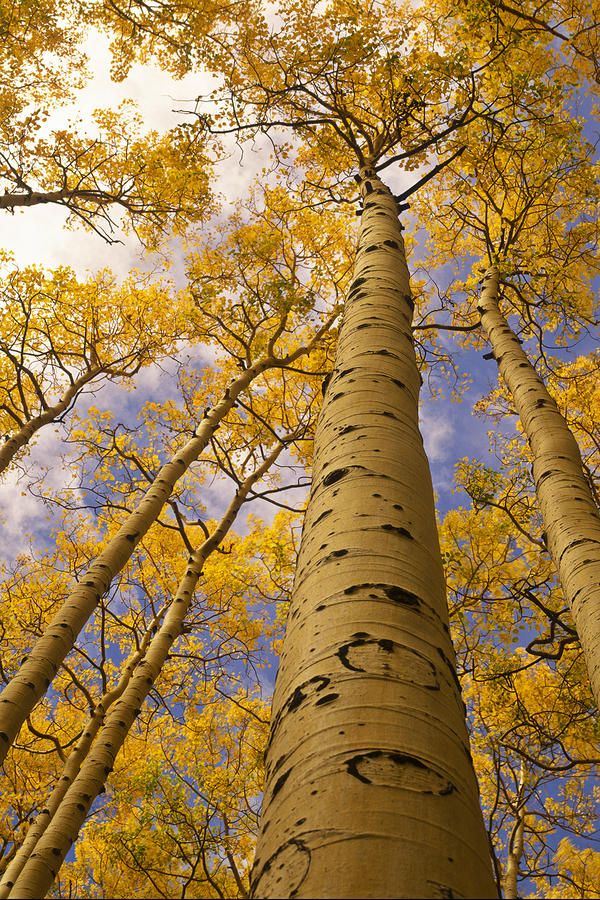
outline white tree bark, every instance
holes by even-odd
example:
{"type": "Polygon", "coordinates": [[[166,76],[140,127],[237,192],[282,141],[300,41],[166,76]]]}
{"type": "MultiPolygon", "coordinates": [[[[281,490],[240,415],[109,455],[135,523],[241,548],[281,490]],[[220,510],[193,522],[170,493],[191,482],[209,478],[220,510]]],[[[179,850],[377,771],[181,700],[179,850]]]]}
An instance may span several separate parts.
{"type": "Polygon", "coordinates": [[[565,420],[499,308],[498,298],[500,274],[496,267],[491,267],[485,274],[478,308],[483,328],[490,342],[499,371],[511,394],[533,456],[533,474],[539,506],[545,526],[547,546],[555,564],[563,591],[569,604],[584,654],[595,698],[600,705],[600,515],[585,474],[578,445],[565,420]]]}
{"type": "Polygon", "coordinates": [[[431,479],[418,424],[419,377],[411,334],[412,300],[396,201],[372,170],[360,172],[364,209],[353,281],[348,294],[335,365],[317,428],[313,479],[274,700],[263,814],[252,882],[253,898],[497,897],[469,748],[464,713],[449,633],[444,579],[437,535],[431,479]]]}
{"type": "Polygon", "coordinates": [[[117,684],[103,695],[100,701],[95,707],[83,732],[67,759],[61,775],[45,805],[31,824],[21,845],[9,863],[0,881],[0,900],[8,898],[11,890],[25,865],[48,826],[56,814],[70,786],[79,772],[82,764],[86,758],[111,706],[122,696],[130,682],[136,668],[143,659],[154,631],[158,628],[164,614],[164,608],[151,622],[140,644],[139,649],[132,655],[124,666],[117,684]]]}

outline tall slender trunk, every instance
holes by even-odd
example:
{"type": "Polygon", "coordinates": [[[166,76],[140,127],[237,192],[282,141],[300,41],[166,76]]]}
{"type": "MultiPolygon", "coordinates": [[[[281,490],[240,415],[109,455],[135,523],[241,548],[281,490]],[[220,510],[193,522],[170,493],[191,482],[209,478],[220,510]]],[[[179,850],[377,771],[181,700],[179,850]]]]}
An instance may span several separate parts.
{"type": "Polygon", "coordinates": [[[518,900],[519,895],[518,890],[518,878],[520,862],[523,854],[524,846],[524,831],[526,810],[522,806],[517,813],[517,819],[511,835],[506,865],[505,873],[502,882],[504,900],[518,900]]]}
{"type": "Polygon", "coordinates": [[[261,829],[253,872],[251,897],[260,898],[497,897],[469,748],[464,713],[449,633],[444,579],[437,535],[431,479],[418,424],[419,377],[411,333],[412,300],[396,201],[373,171],[360,171],[364,208],[353,281],[348,294],[335,365],[317,427],[313,478],[274,701],[261,829]]]}
{"type": "Polygon", "coordinates": [[[561,413],[501,312],[498,300],[500,275],[497,267],[491,267],[485,274],[478,308],[483,328],[490,342],[502,378],[510,391],[533,455],[533,474],[538,502],[544,524],[548,549],[554,561],[563,591],[569,604],[584,654],[596,702],[600,705],[600,515],[585,474],[578,445],[561,413]]]}
{"type": "Polygon", "coordinates": [[[317,332],[309,343],[280,358],[273,356],[273,346],[284,325],[269,342],[268,355],[253,364],[229,385],[219,403],[207,413],[193,436],[159,472],[135,510],[128,516],[123,525],[92,564],[34,646],[30,654],[0,695],[0,764],[4,759],[22,724],[49,687],[61,663],[73,647],[78,636],[118,572],[126,565],[136,546],[157,518],[170,497],[175,485],[208,444],[222,419],[233,406],[238,396],[262,373],[271,368],[281,368],[310,352],[332,323],[333,315],[317,332]]]}
{"type": "Polygon", "coordinates": [[[175,596],[165,615],[163,623],[153,637],[143,657],[127,681],[125,688],[112,704],[91,748],[83,760],[77,759],[77,770],[67,773],[71,783],[36,842],[13,886],[6,875],[2,883],[9,891],[4,895],[12,898],[43,898],[50,888],[67,854],[77,837],[92,804],[103,788],[108,775],[112,770],[117,756],[143,704],[162,669],[173,644],[180,634],[205,562],[226,536],[251,489],[269,469],[283,449],[284,443],[279,443],[262,463],[239,487],[217,528],[203,544],[189,557],[186,571],[181,579],[175,596]]]}
{"type": "Polygon", "coordinates": [[[519,869],[524,850],[525,823],[526,813],[524,798],[526,786],[526,775],[525,766],[522,761],[516,801],[515,822],[510,837],[506,865],[502,885],[504,900],[518,900],[518,881],[519,869]]]}

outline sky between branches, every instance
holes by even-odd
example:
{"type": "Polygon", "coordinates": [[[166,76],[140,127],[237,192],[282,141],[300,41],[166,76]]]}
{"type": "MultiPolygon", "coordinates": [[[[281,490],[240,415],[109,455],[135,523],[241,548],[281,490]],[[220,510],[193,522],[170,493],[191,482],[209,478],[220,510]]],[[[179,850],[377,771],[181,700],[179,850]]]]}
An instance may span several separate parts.
{"type": "MultiPolygon", "coordinates": [[[[91,78],[72,104],[52,111],[47,128],[63,127],[73,122],[89,124],[96,108],[115,108],[125,100],[136,102],[147,128],[163,132],[185,119],[182,110],[193,109],[196,96],[208,94],[214,85],[212,76],[193,73],[178,81],[157,66],[135,64],[124,82],[111,80],[109,39],[95,31],[88,38],[85,45],[91,78]]],[[[118,234],[118,242],[108,246],[98,235],[78,227],[66,228],[67,210],[55,205],[44,205],[0,215],[0,245],[13,254],[18,265],[71,266],[80,277],[107,266],[121,279],[133,268],[150,269],[155,265],[134,234],[118,234]]],[[[464,396],[463,403],[448,407],[433,399],[426,386],[422,394],[421,425],[442,512],[457,503],[452,493],[454,464],[462,455],[488,455],[487,424],[472,416],[473,403],[496,383],[495,365],[481,364],[481,354],[466,350],[465,364],[478,370],[472,386],[464,396]]],[[[177,391],[159,366],[149,366],[136,376],[134,389],[108,382],[81,398],[76,409],[83,417],[90,405],[113,411],[115,418],[133,426],[137,410],[149,399],[161,402],[171,397],[177,400],[177,391]]],[[[226,216],[232,204],[243,196],[268,159],[269,141],[246,143],[242,150],[229,134],[224,139],[225,153],[215,167],[216,189],[223,201],[222,216],[226,216]]],[[[8,472],[0,486],[0,508],[11,511],[5,516],[11,537],[3,549],[8,560],[22,547],[23,535],[47,536],[50,511],[41,508],[41,501],[22,489],[18,471],[8,472]]],[[[33,467],[43,464],[52,488],[65,486],[65,475],[61,465],[61,426],[45,428],[36,438],[26,464],[33,467]]],[[[168,246],[170,275],[180,287],[184,280],[184,250],[181,242],[173,239],[168,246]]],[[[230,489],[226,479],[218,479],[208,491],[208,499],[216,515],[225,507],[230,489]]],[[[390,169],[385,176],[392,189],[400,193],[419,175],[390,169]]],[[[277,510],[265,501],[253,509],[268,520],[277,510]]],[[[301,507],[305,491],[291,491],[287,501],[301,507]]]]}
{"type": "MultiPolygon", "coordinates": [[[[442,403],[450,392],[440,379],[426,380],[421,397],[421,428],[430,462],[440,514],[465,501],[465,494],[454,494],[454,464],[464,456],[475,456],[494,467],[487,434],[491,424],[473,414],[474,404],[498,384],[495,362],[482,360],[482,352],[458,347],[450,336],[444,339],[462,371],[468,373],[471,383],[459,392],[462,403],[442,403]],[[431,394],[439,388],[443,394],[436,399],[431,394]]],[[[156,65],[134,64],[125,80],[118,82],[111,80],[109,38],[93,31],[84,42],[91,76],[72,104],[53,110],[47,124],[48,130],[75,122],[88,125],[96,108],[115,108],[124,101],[133,101],[139,108],[147,128],[163,132],[185,120],[184,110],[193,110],[196,96],[209,94],[216,82],[212,76],[195,72],[178,81],[156,65]]],[[[118,234],[118,242],[108,245],[98,235],[78,227],[66,228],[67,210],[53,204],[0,214],[0,246],[13,253],[17,265],[70,266],[82,277],[107,266],[121,279],[133,268],[148,270],[157,264],[133,234],[118,234]]],[[[161,402],[169,398],[177,399],[177,390],[159,366],[149,366],[136,376],[134,388],[106,382],[78,400],[78,413],[83,417],[90,405],[111,410],[117,419],[134,426],[137,411],[149,399],[161,402]]],[[[215,167],[215,190],[224,202],[218,217],[225,218],[234,201],[243,198],[254,178],[268,161],[269,145],[268,139],[238,146],[231,134],[223,137],[225,152],[215,167]]],[[[8,472],[0,486],[0,508],[11,511],[6,521],[12,537],[3,550],[10,559],[22,544],[23,535],[36,533],[40,538],[48,533],[48,511],[41,511],[39,499],[22,489],[17,471],[8,472]]],[[[46,428],[35,439],[26,465],[44,465],[51,487],[65,486],[64,473],[61,467],[61,426],[46,428]]],[[[184,285],[184,247],[180,240],[172,240],[167,247],[170,275],[178,286],[184,285]]],[[[215,515],[223,510],[230,490],[226,479],[218,479],[208,491],[208,500],[214,503],[215,515]]],[[[419,177],[392,166],[385,174],[386,182],[399,193],[419,177]]],[[[568,360],[593,349],[594,341],[587,336],[578,345],[559,354],[568,360]]],[[[277,510],[262,500],[253,509],[268,520],[277,510]]],[[[287,501],[302,506],[302,491],[291,491],[287,501]]],[[[418,264],[419,244],[409,265],[413,273],[418,264]]],[[[592,141],[597,130],[591,121],[585,130],[592,141]]],[[[438,274],[449,279],[450,259],[446,271],[438,274]]],[[[194,365],[203,365],[201,354],[194,365]]]]}

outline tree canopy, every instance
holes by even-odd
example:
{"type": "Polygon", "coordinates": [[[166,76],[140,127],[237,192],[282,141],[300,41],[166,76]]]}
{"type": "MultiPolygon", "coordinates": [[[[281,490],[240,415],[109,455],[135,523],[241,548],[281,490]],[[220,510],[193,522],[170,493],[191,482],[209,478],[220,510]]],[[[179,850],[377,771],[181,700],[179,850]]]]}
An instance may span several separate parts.
{"type": "Polygon", "coordinates": [[[183,0],[0,0],[0,229],[0,496],[0,617],[1,897],[133,897],[472,896],[598,898],[598,702],[600,695],[600,396],[598,374],[598,133],[599,11],[591,2],[456,3],[396,0],[291,2],[183,0]],[[89,115],[78,106],[87,90],[98,107],[89,115]],[[169,97],[156,94],[157,74],[170,80],[169,97]],[[157,109],[151,125],[138,101],[157,109]],[[104,50],[111,70],[97,78],[104,50]]]}

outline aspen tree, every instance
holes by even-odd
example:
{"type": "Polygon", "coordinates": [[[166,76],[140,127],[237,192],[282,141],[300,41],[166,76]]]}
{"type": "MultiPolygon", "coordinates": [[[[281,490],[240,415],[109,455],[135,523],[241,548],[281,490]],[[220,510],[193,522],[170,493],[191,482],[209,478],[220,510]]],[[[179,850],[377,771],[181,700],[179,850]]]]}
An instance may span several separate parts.
{"type": "Polygon", "coordinates": [[[492,265],[485,274],[478,309],[484,331],[490,342],[500,375],[510,391],[533,456],[533,475],[537,496],[545,527],[547,545],[556,566],[562,588],[569,604],[585,656],[594,695],[600,704],[600,517],[597,505],[584,470],[578,445],[557,406],[499,308],[500,269],[492,265]]]}
{"type": "MultiPolygon", "coordinates": [[[[347,179],[357,167],[363,202],[359,247],[340,334],[335,367],[327,386],[316,436],[313,481],[274,699],[263,814],[252,881],[253,897],[375,897],[461,895],[496,896],[450,640],[429,470],[418,428],[419,377],[412,336],[413,307],[396,200],[377,174],[396,162],[415,169],[434,145],[439,155],[450,134],[479,116],[479,81],[488,79],[489,52],[443,57],[420,8],[382,3],[374,7],[331,3],[319,16],[296,6],[258,56],[249,53],[231,72],[230,88],[236,107],[230,129],[289,125],[305,141],[296,154],[312,191],[348,197],[347,179]]],[[[487,80],[489,110],[501,82],[497,77],[487,80]]],[[[228,130],[225,114],[215,121],[215,131],[228,130]]]]}
{"type": "Polygon", "coordinates": [[[518,488],[528,482],[528,461],[521,441],[506,437],[506,442],[518,457],[511,461],[504,455],[502,472],[482,471],[483,467],[462,465],[459,484],[473,496],[473,507],[450,510],[441,524],[441,545],[447,568],[452,633],[455,640],[465,699],[470,711],[472,754],[480,783],[485,820],[488,824],[498,882],[524,897],[529,879],[539,887],[541,897],[550,893],[554,875],[566,869],[555,858],[556,845],[565,830],[585,846],[597,823],[597,806],[590,792],[590,779],[598,762],[595,709],[580,650],[565,620],[566,606],[553,576],[551,559],[536,539],[542,527],[529,490],[520,503],[513,502],[518,488]],[[511,521],[501,507],[510,483],[515,492],[509,500],[516,521],[511,521]]]}
{"type": "Polygon", "coordinates": [[[526,769],[522,761],[519,781],[517,786],[516,807],[514,815],[515,821],[510,835],[506,866],[502,881],[502,890],[505,900],[519,900],[518,884],[519,868],[523,854],[524,846],[525,821],[526,813],[524,795],[526,788],[526,769]]]}
{"type": "Polygon", "coordinates": [[[597,185],[594,173],[593,150],[581,135],[581,123],[553,105],[555,88],[540,77],[537,81],[540,100],[540,118],[524,127],[512,122],[510,129],[473,125],[463,171],[447,167],[441,178],[451,200],[437,223],[432,223],[437,258],[447,250],[459,254],[481,254],[486,268],[475,310],[463,303],[460,320],[476,312],[530,446],[535,489],[544,524],[545,538],[581,641],[596,701],[600,703],[600,515],[575,438],[500,306],[501,301],[519,315],[518,333],[538,338],[543,352],[545,330],[557,331],[559,342],[594,320],[594,299],[590,280],[597,271],[597,185]],[[552,108],[552,115],[541,115],[552,108]]]}
{"type": "Polygon", "coordinates": [[[92,741],[84,734],[85,756],[75,750],[76,762],[71,768],[68,761],[63,777],[68,789],[57,788],[57,797],[39,829],[39,835],[14,883],[8,869],[2,884],[9,898],[43,898],[56,877],[63,861],[76,838],[92,803],[101,791],[127,735],[164,664],[171,648],[181,632],[206,560],[223,540],[254,485],[261,479],[273,464],[287,442],[294,439],[295,435],[288,435],[279,442],[258,467],[241,483],[217,527],[197,550],[189,557],[186,571],[157,631],[152,637],[140,658],[134,661],[135,669],[126,675],[126,686],[109,704],[102,703],[92,726],[92,741]],[[102,727],[98,731],[95,722],[102,722],[102,727]]]}
{"type": "MultiPolygon", "coordinates": [[[[229,130],[288,125],[305,140],[297,155],[313,191],[349,193],[344,183],[357,166],[363,203],[359,248],[333,373],[327,388],[316,437],[314,478],[274,701],[263,815],[252,882],[254,897],[364,897],[431,896],[453,891],[468,896],[496,896],[451,649],[429,471],[418,429],[419,378],[411,332],[413,308],[396,201],[377,173],[399,161],[409,169],[426,160],[426,152],[478,116],[478,81],[490,63],[489,47],[481,58],[443,57],[419,9],[382,4],[367,9],[351,3],[330,5],[318,16],[297,6],[261,52],[236,62],[229,79],[236,115],[229,130]]],[[[487,80],[489,110],[500,80],[487,80]]],[[[228,130],[225,113],[213,124],[216,132],[228,130]]]]}
{"type": "Polygon", "coordinates": [[[41,837],[57,812],[68,789],[77,775],[110,708],[124,694],[136,668],[143,659],[151,639],[158,628],[165,613],[164,608],[153,619],[144,635],[139,648],[131,655],[122,668],[122,672],[117,684],[105,693],[95,707],[85,727],[82,735],[68,757],[61,775],[44,807],[30,826],[22,843],[4,871],[0,883],[0,898],[7,898],[18,877],[41,837]]]}
{"type": "Polygon", "coordinates": [[[337,316],[337,312],[315,334],[311,341],[279,358],[274,355],[276,342],[285,324],[271,336],[266,354],[257,360],[232,381],[219,401],[205,416],[192,437],[160,470],[137,507],[131,512],[64,602],[61,609],[36,643],[16,674],[0,694],[0,760],[4,759],[21,726],[37,702],[46,692],[65,657],[74,645],[78,635],[117,574],[130,558],[134,549],[156,519],[167,502],[175,485],[210,442],[222,419],[232,408],[237,399],[256,379],[270,368],[281,368],[293,363],[312,350],[337,316]]]}
{"type": "Polygon", "coordinates": [[[418,426],[419,377],[411,335],[412,302],[396,200],[371,168],[359,171],[364,206],[356,262],[339,337],[336,361],[317,428],[313,479],[275,695],[262,822],[253,875],[253,897],[360,897],[435,896],[441,893],[496,897],[450,640],[430,475],[418,426]]]}

